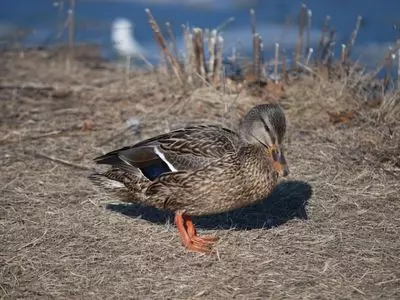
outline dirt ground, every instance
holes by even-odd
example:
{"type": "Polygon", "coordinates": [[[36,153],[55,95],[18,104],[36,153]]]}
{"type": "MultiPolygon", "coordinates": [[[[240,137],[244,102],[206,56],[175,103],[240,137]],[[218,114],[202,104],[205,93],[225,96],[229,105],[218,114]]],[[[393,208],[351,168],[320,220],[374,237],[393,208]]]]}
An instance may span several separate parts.
{"type": "Polygon", "coordinates": [[[67,66],[63,53],[43,50],[26,52],[23,57],[19,53],[5,52],[0,54],[0,190],[0,295],[2,299],[400,299],[400,134],[399,93],[378,107],[368,108],[346,80],[328,82],[320,78],[305,77],[288,87],[280,101],[289,121],[286,139],[286,155],[291,173],[263,203],[228,213],[198,218],[194,220],[201,234],[215,234],[220,238],[212,255],[192,254],[182,247],[170,214],[135,205],[122,204],[94,186],[87,178],[93,169],[100,169],[91,161],[94,157],[111,150],[190,123],[206,121],[234,126],[241,115],[254,104],[266,101],[245,91],[233,93],[230,87],[220,90],[207,86],[199,88],[182,87],[164,75],[136,73],[127,78],[121,70],[93,55],[76,53],[78,59],[67,66]],[[338,112],[347,109],[356,115],[349,123],[332,123],[327,112],[338,112]],[[126,131],[127,121],[139,123],[126,131]]]}

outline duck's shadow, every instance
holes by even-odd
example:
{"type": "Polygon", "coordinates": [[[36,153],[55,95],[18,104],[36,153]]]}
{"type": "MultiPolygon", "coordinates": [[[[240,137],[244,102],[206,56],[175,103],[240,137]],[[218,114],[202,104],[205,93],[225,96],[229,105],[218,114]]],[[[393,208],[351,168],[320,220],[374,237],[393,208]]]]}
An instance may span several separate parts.
{"type": "MultiPolygon", "coordinates": [[[[239,230],[262,228],[268,228],[281,225],[294,218],[307,219],[307,213],[305,208],[312,194],[312,189],[310,185],[304,182],[298,181],[287,181],[279,184],[268,198],[260,203],[231,211],[226,213],[222,213],[192,218],[197,228],[210,229],[214,229],[218,228],[227,229],[233,228],[239,230]]],[[[105,208],[135,218],[139,217],[154,223],[161,224],[165,224],[166,220],[172,217],[171,213],[149,207],[136,204],[108,204],[105,208]]]]}

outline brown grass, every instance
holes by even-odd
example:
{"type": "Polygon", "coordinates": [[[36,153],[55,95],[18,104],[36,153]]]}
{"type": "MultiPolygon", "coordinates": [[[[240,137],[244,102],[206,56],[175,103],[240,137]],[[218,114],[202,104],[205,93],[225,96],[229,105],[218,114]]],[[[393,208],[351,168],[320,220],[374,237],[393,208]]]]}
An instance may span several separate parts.
{"type": "Polygon", "coordinates": [[[208,85],[198,88],[183,86],[158,74],[135,73],[127,82],[123,73],[92,55],[81,56],[76,48],[77,59],[68,73],[65,69],[65,58],[61,51],[28,51],[23,59],[10,51],[0,55],[0,137],[1,184],[0,231],[0,295],[6,299],[198,299],[394,299],[400,297],[400,197],[400,139],[399,94],[387,96],[381,106],[371,108],[364,104],[366,95],[355,90],[351,76],[329,82],[320,76],[304,76],[286,87],[283,96],[279,99],[287,114],[289,124],[286,143],[291,175],[261,204],[225,214],[199,218],[195,221],[201,232],[214,232],[220,237],[215,255],[205,256],[186,252],[181,245],[169,214],[149,208],[121,204],[96,189],[86,178],[95,166],[91,160],[101,153],[186,124],[203,121],[222,123],[232,126],[254,104],[266,101],[245,89],[238,93],[230,86],[218,90],[208,85]],[[328,112],[339,112],[345,110],[353,111],[356,117],[345,124],[330,124],[328,112]],[[135,132],[126,130],[125,122],[130,116],[140,119],[140,126],[135,132]],[[382,105],[394,105],[389,111],[382,105]]]}

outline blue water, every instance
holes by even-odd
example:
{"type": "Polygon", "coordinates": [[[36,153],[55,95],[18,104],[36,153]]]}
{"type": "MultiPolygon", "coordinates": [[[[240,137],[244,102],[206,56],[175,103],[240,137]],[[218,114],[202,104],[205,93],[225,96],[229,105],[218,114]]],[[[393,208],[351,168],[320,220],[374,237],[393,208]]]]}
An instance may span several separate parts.
{"type": "MultiPolygon", "coordinates": [[[[293,42],[297,33],[296,21],[298,16],[300,6],[302,2],[293,0],[236,1],[222,0],[217,1],[203,0],[192,1],[178,0],[160,1],[120,0],[77,0],[75,11],[76,19],[76,37],[77,41],[93,42],[101,45],[104,55],[109,56],[113,54],[110,38],[110,27],[113,20],[118,17],[124,17],[135,23],[135,38],[153,55],[157,55],[157,49],[153,41],[152,35],[144,9],[149,7],[161,27],[168,20],[173,26],[176,35],[181,41],[181,24],[188,24],[208,28],[214,28],[230,17],[234,17],[235,21],[227,27],[224,35],[227,47],[240,40],[249,48],[251,43],[250,35],[249,10],[250,6],[256,10],[258,28],[267,46],[286,38],[286,46],[290,47],[293,42]],[[192,5],[187,3],[197,3],[192,5]]],[[[336,29],[338,36],[338,47],[343,43],[347,42],[354,27],[357,16],[361,15],[364,19],[357,39],[356,55],[361,55],[361,59],[369,63],[382,58],[388,47],[399,37],[400,33],[393,29],[393,25],[400,23],[400,0],[309,0],[304,2],[312,12],[312,28],[311,39],[315,44],[319,38],[320,29],[327,14],[331,16],[331,24],[336,29]]],[[[66,9],[60,15],[54,1],[46,0],[0,0],[0,38],[17,29],[30,29],[34,31],[24,39],[25,43],[37,45],[57,42],[57,25],[66,18],[66,9]]],[[[64,4],[65,9],[69,5],[67,0],[64,4]]]]}

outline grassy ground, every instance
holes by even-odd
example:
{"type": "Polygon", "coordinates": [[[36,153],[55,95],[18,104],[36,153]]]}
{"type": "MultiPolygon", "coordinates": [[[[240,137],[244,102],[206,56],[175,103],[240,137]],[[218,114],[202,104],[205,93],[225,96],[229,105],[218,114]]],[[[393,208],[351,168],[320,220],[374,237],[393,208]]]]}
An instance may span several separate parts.
{"type": "Polygon", "coordinates": [[[169,214],[148,208],[122,204],[95,188],[86,178],[96,166],[91,162],[94,157],[107,151],[189,123],[204,121],[222,123],[232,127],[251,105],[267,101],[267,97],[258,97],[246,90],[236,94],[229,85],[224,91],[205,86],[200,88],[182,88],[173,80],[160,75],[135,73],[126,81],[123,72],[91,55],[84,57],[78,53],[71,70],[67,71],[62,53],[49,51],[30,51],[22,59],[17,53],[5,52],[0,55],[0,179],[1,183],[0,230],[0,296],[7,299],[284,299],[400,299],[400,133],[399,94],[386,98],[382,105],[371,108],[364,103],[364,95],[352,86],[352,76],[328,82],[320,77],[305,76],[288,86],[279,100],[287,115],[289,124],[286,141],[287,157],[291,173],[263,203],[225,214],[198,218],[194,220],[201,233],[214,233],[220,237],[215,254],[207,256],[185,252],[169,214]],[[348,123],[332,123],[329,114],[348,109],[356,116],[348,123]],[[136,130],[124,131],[126,119],[137,116],[141,125],[136,130]]]}

